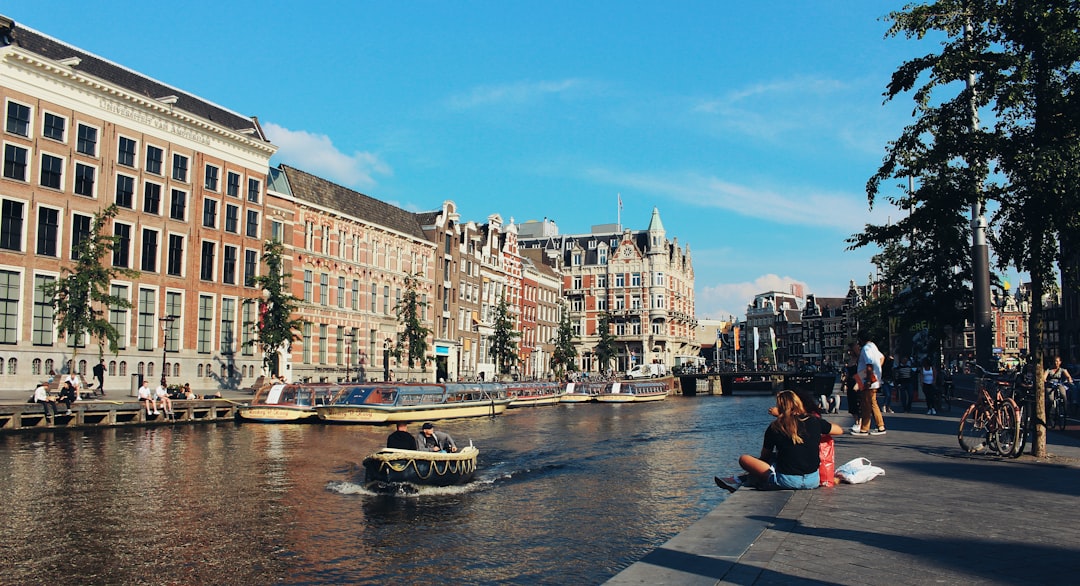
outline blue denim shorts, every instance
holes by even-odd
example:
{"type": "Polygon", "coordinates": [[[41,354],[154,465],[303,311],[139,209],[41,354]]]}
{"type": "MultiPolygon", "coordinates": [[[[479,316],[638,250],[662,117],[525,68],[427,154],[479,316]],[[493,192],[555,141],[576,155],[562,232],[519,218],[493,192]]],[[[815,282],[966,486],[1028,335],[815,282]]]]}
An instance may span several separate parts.
{"type": "Polygon", "coordinates": [[[770,468],[770,473],[767,482],[768,488],[777,489],[799,490],[808,489],[815,489],[819,487],[820,483],[820,477],[818,471],[803,475],[789,475],[777,473],[774,468],[770,468]]]}

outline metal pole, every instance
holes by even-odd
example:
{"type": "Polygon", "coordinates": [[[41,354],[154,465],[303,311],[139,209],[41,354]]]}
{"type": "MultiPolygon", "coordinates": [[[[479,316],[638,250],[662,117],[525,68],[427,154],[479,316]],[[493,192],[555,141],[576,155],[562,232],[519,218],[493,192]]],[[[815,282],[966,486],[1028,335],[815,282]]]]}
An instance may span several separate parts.
{"type": "MultiPolygon", "coordinates": [[[[983,215],[983,207],[978,194],[981,190],[978,182],[975,186],[976,197],[971,210],[973,287],[976,361],[982,368],[992,370],[993,343],[992,334],[992,320],[990,304],[990,288],[988,250],[986,239],[986,221],[983,215]]],[[[969,71],[966,86],[970,93],[970,103],[971,129],[973,134],[978,132],[979,126],[976,97],[976,80],[974,71],[969,71]]],[[[973,31],[970,19],[964,25],[964,37],[970,42],[973,31]]],[[[975,161],[969,160],[968,165],[974,167],[975,161]]]]}

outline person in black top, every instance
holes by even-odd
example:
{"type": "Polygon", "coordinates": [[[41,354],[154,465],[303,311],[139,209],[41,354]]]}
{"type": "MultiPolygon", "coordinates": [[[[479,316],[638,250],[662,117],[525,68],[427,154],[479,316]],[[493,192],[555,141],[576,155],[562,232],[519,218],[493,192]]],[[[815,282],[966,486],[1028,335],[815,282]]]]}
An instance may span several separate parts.
{"type": "Polygon", "coordinates": [[[398,422],[396,425],[396,431],[390,434],[387,439],[386,447],[391,448],[417,450],[417,446],[416,441],[413,435],[409,433],[407,422],[398,422]]]}
{"type": "Polygon", "coordinates": [[[802,402],[794,391],[786,390],[777,394],[775,406],[769,411],[777,417],[766,429],[760,458],[745,454],[739,458],[739,465],[747,473],[741,477],[713,478],[718,486],[732,492],[744,483],[767,489],[815,489],[820,485],[819,470],[820,465],[819,446],[822,435],[841,435],[843,431],[841,427],[819,417],[809,415],[804,408],[802,402]]]}
{"type": "Polygon", "coordinates": [[[103,359],[101,359],[98,365],[93,366],[93,374],[94,378],[97,382],[97,388],[95,391],[95,395],[99,394],[104,397],[105,396],[104,387],[105,364],[103,359]]]}

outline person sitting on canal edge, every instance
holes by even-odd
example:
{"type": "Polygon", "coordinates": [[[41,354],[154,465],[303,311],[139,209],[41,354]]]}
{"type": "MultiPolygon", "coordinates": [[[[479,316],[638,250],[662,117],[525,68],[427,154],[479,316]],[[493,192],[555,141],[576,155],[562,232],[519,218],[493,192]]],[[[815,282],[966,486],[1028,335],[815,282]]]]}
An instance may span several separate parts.
{"type": "Polygon", "coordinates": [[[423,424],[421,433],[416,436],[417,443],[420,450],[427,451],[456,453],[458,449],[452,437],[447,433],[440,431],[435,431],[433,423],[427,422],[423,424]]]}
{"type": "Polygon", "coordinates": [[[48,389],[48,381],[42,381],[35,390],[33,402],[40,404],[42,404],[45,416],[51,421],[52,421],[56,413],[56,406],[54,400],[49,396],[48,389]]]}
{"type": "Polygon", "coordinates": [[[144,380],[138,391],[138,400],[144,403],[147,415],[157,414],[158,413],[155,401],[148,385],[148,381],[144,380]]]}
{"type": "Polygon", "coordinates": [[[397,422],[395,431],[388,436],[386,444],[386,448],[391,448],[411,450],[418,450],[418,445],[416,439],[408,430],[408,422],[397,422]]]}
{"type": "Polygon", "coordinates": [[[66,411],[65,415],[72,415],[71,404],[77,400],[77,394],[74,386],[69,380],[63,384],[56,403],[64,403],[66,406],[66,411]]]}
{"type": "Polygon", "coordinates": [[[183,398],[187,400],[193,400],[198,399],[196,395],[192,390],[189,383],[185,383],[183,387],[183,398]]]}
{"type": "Polygon", "coordinates": [[[718,486],[732,493],[744,484],[767,490],[784,489],[814,489],[819,487],[820,450],[819,446],[822,435],[840,435],[844,432],[841,427],[819,417],[814,417],[808,414],[797,394],[789,389],[776,394],[776,407],[770,409],[770,413],[775,413],[776,419],[766,428],[761,455],[757,458],[748,454],[741,455],[738,464],[747,473],[737,477],[713,478],[718,486]]]}
{"type": "Polygon", "coordinates": [[[156,388],[155,393],[157,401],[161,404],[161,409],[165,414],[167,416],[173,416],[172,405],[168,390],[165,384],[163,383],[156,388]]]}

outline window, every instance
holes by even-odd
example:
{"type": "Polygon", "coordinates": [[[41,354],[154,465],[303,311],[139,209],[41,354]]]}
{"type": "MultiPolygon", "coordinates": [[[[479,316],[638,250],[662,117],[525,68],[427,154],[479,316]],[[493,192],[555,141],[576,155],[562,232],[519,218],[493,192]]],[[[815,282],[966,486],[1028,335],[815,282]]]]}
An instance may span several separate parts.
{"type": "Polygon", "coordinates": [[[208,198],[204,199],[203,212],[203,227],[216,228],[217,209],[217,201],[208,198]]]}
{"type": "Polygon", "coordinates": [[[328,324],[319,324],[319,341],[318,354],[319,352],[318,360],[319,364],[327,364],[328,336],[328,324]]]}
{"type": "Polygon", "coordinates": [[[320,273],[320,305],[324,306],[328,306],[329,286],[329,275],[326,273],[320,273]]]}
{"type": "Polygon", "coordinates": [[[640,287],[642,283],[641,277],[641,273],[636,273],[631,273],[631,287],[640,287]]]}
{"type": "MultiPolygon", "coordinates": [[[[118,334],[117,343],[119,349],[126,349],[126,345],[128,338],[127,326],[128,310],[115,307],[109,307],[109,322],[118,334]]],[[[111,285],[110,290],[110,294],[114,297],[128,300],[128,287],[121,285],[111,285]]]]}
{"type": "Polygon", "coordinates": [[[251,356],[254,355],[255,346],[253,343],[256,333],[256,324],[255,320],[256,310],[256,304],[254,300],[247,299],[242,304],[242,340],[241,349],[243,355],[251,356]]]}
{"type": "MultiPolygon", "coordinates": [[[[168,328],[165,344],[167,352],[176,352],[180,349],[181,341],[180,331],[181,319],[174,319],[171,321],[164,322],[168,328]]],[[[164,315],[177,317],[182,315],[183,298],[182,293],[171,291],[166,293],[165,306],[164,315]]]]}
{"type": "Polygon", "coordinates": [[[178,154],[174,154],[173,159],[173,179],[177,181],[187,182],[188,170],[188,157],[178,154]]]}
{"type": "Polygon", "coordinates": [[[236,280],[236,272],[238,257],[238,251],[236,247],[227,245],[223,247],[224,266],[223,267],[223,282],[226,284],[235,284],[236,280]]]}
{"type": "Polygon", "coordinates": [[[93,157],[97,157],[98,129],[84,124],[79,124],[77,128],[77,152],[93,157]]]}
{"type": "Polygon", "coordinates": [[[346,296],[346,281],[345,277],[338,277],[337,296],[337,307],[341,308],[345,308],[346,296]]]}
{"type": "Polygon", "coordinates": [[[258,236],[259,213],[255,210],[247,210],[246,234],[248,237],[257,238],[258,236]]]}
{"type": "Polygon", "coordinates": [[[46,112],[44,116],[42,134],[44,137],[63,142],[66,125],[66,119],[57,115],[46,112]]]}
{"type": "Polygon", "coordinates": [[[17,330],[19,318],[19,294],[20,274],[14,271],[0,270],[0,344],[17,344],[17,330]]]}
{"type": "Polygon", "coordinates": [[[621,288],[625,287],[625,274],[620,273],[615,275],[615,288],[621,288]]]}
{"type": "Polygon", "coordinates": [[[14,102],[8,102],[7,112],[6,131],[15,134],[26,137],[29,136],[30,110],[28,106],[14,102]]]}
{"type": "Polygon", "coordinates": [[[54,281],[54,277],[41,275],[34,275],[34,296],[33,319],[32,344],[52,346],[54,333],[53,326],[54,313],[53,299],[45,295],[43,287],[54,281]]]}
{"type": "Polygon", "coordinates": [[[205,170],[204,188],[213,191],[218,191],[219,171],[218,167],[211,165],[206,165],[205,170]]]}
{"type": "Polygon", "coordinates": [[[200,278],[205,281],[213,281],[214,275],[215,243],[211,242],[202,242],[200,278]]]}
{"type": "Polygon", "coordinates": [[[239,197],[240,181],[240,175],[233,172],[227,172],[227,178],[226,195],[233,197],[239,197]]]}
{"type": "Polygon", "coordinates": [[[62,180],[63,160],[58,157],[43,153],[41,159],[40,183],[43,187],[47,187],[55,189],[62,189],[62,180]]]}
{"type": "Polygon", "coordinates": [[[608,264],[608,256],[606,248],[601,248],[598,252],[598,264],[603,265],[608,264]]]}
{"type": "Polygon", "coordinates": [[[151,272],[157,272],[158,248],[158,231],[149,229],[143,229],[142,236],[141,270],[151,272]]]}
{"type": "Polygon", "coordinates": [[[13,145],[5,145],[4,154],[4,165],[3,176],[6,178],[22,181],[27,181],[27,171],[28,149],[13,145]]]}
{"type": "Polygon", "coordinates": [[[170,212],[170,217],[171,219],[183,221],[186,217],[186,192],[175,189],[171,189],[170,212]]]}
{"type": "Polygon", "coordinates": [[[156,215],[160,214],[161,192],[161,186],[154,183],[146,182],[144,189],[144,198],[143,211],[147,213],[156,215]]]}
{"type": "Polygon", "coordinates": [[[257,276],[258,254],[256,250],[245,250],[244,273],[244,286],[249,287],[255,287],[255,277],[257,276]]]}
{"type": "Polygon", "coordinates": [[[236,314],[235,309],[236,299],[222,299],[221,322],[221,331],[220,350],[222,354],[232,354],[234,351],[235,326],[236,314]]]}
{"type": "Polygon", "coordinates": [[[200,353],[211,353],[213,318],[214,320],[213,305],[213,297],[205,295],[200,295],[199,302],[199,306],[197,336],[197,351],[200,353]]]}
{"type": "Polygon", "coordinates": [[[11,200],[4,199],[0,205],[0,249],[18,251],[22,251],[23,213],[23,203],[11,200]]]}
{"type": "Polygon", "coordinates": [[[37,230],[37,240],[36,253],[40,255],[54,257],[58,257],[59,221],[59,210],[50,208],[39,208],[37,230]]]}
{"type": "Polygon", "coordinates": [[[359,311],[359,304],[360,286],[358,280],[354,279],[352,282],[352,292],[351,309],[354,311],[359,311]]]}
{"type": "Polygon", "coordinates": [[[76,163],[75,168],[75,175],[74,192],[79,195],[90,197],[94,197],[94,187],[96,171],[94,167],[80,163],[76,163]]]}
{"type": "Polygon", "coordinates": [[[167,273],[172,276],[182,276],[184,251],[184,235],[169,234],[167,266],[167,273]]]}
{"type": "Polygon", "coordinates": [[[596,286],[599,288],[607,288],[607,275],[603,274],[599,274],[601,275],[597,275],[596,286]]]}
{"type": "Polygon", "coordinates": [[[115,200],[116,206],[131,209],[133,208],[133,199],[135,178],[123,175],[117,175],[116,183],[115,200]]]}
{"type": "Polygon", "coordinates": [[[664,286],[665,282],[664,273],[662,272],[657,272],[654,276],[654,286],[664,286]]]}
{"type": "Polygon", "coordinates": [[[137,331],[137,349],[146,351],[150,350],[154,350],[156,302],[155,291],[151,289],[140,288],[139,291],[137,331]]]}
{"type": "Polygon", "coordinates": [[[115,241],[113,249],[113,258],[112,262],[113,266],[126,268],[130,267],[131,226],[124,224],[114,222],[114,231],[115,241]]]}
{"type": "Polygon", "coordinates": [[[234,205],[226,204],[225,231],[232,233],[238,233],[238,224],[239,208],[234,205]]]}
{"type": "Polygon", "coordinates": [[[137,141],[121,136],[119,138],[117,164],[123,165],[129,167],[135,167],[135,156],[137,148],[137,141]]]}
{"type": "Polygon", "coordinates": [[[580,266],[582,263],[582,254],[578,252],[572,253],[572,266],[580,266]]]}
{"type": "Polygon", "coordinates": [[[303,300],[309,303],[313,301],[313,272],[309,270],[304,270],[304,279],[303,300]]]}
{"type": "Polygon", "coordinates": [[[162,174],[162,169],[164,152],[163,149],[151,145],[147,145],[145,170],[149,173],[160,175],[162,174]]]}
{"type": "Polygon", "coordinates": [[[390,314],[390,304],[389,306],[390,298],[390,286],[383,286],[383,312],[386,316],[390,314]]]}
{"type": "Polygon", "coordinates": [[[377,310],[377,283],[372,282],[371,287],[371,294],[370,311],[374,314],[377,310]]]}
{"type": "Polygon", "coordinates": [[[302,360],[304,364],[311,364],[311,347],[312,327],[312,323],[304,323],[302,330],[302,360]]]}
{"type": "Polygon", "coordinates": [[[284,223],[277,221],[272,221],[271,226],[271,239],[276,242],[283,242],[283,237],[284,223]]]}
{"type": "Polygon", "coordinates": [[[260,201],[260,181],[256,179],[248,179],[248,202],[257,203],[260,201]]]}
{"type": "Polygon", "coordinates": [[[577,290],[582,288],[582,276],[572,276],[572,289],[577,290]]]}
{"type": "Polygon", "coordinates": [[[77,251],[81,242],[90,235],[92,219],[90,216],[75,214],[72,219],[71,242],[70,258],[74,260],[78,258],[77,251]]]}

